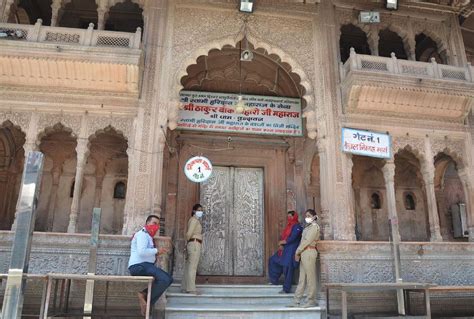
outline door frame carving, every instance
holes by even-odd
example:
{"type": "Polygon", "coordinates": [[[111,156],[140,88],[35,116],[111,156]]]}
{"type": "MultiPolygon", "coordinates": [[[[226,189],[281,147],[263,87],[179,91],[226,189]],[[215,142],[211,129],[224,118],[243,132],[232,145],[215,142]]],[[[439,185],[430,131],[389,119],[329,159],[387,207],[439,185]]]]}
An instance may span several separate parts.
{"type": "Polygon", "coordinates": [[[276,246],[275,238],[278,238],[280,217],[285,215],[287,207],[286,188],[286,152],[289,145],[280,138],[257,137],[253,138],[232,136],[233,141],[229,144],[227,136],[219,136],[211,134],[203,134],[188,132],[179,132],[175,135],[179,146],[177,181],[178,180],[174,236],[175,250],[174,268],[177,272],[177,277],[181,277],[180,271],[183,267],[177,263],[184,263],[183,252],[185,243],[184,234],[187,222],[193,205],[199,201],[199,184],[193,183],[186,178],[183,171],[185,162],[191,157],[197,155],[203,155],[210,159],[213,165],[218,166],[253,167],[263,168],[264,182],[263,202],[264,206],[264,277],[258,277],[198,276],[197,282],[222,283],[265,283],[267,275],[267,260],[274,253],[276,246]]]}

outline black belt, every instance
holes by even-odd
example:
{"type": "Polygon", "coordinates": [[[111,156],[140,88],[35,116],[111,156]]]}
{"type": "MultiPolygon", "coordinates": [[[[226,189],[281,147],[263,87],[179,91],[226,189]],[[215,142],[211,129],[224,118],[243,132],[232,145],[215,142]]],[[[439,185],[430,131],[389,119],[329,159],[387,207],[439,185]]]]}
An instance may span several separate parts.
{"type": "Polygon", "coordinates": [[[193,239],[188,240],[188,243],[193,242],[197,242],[201,244],[202,244],[202,240],[195,238],[191,238],[193,239]]]}

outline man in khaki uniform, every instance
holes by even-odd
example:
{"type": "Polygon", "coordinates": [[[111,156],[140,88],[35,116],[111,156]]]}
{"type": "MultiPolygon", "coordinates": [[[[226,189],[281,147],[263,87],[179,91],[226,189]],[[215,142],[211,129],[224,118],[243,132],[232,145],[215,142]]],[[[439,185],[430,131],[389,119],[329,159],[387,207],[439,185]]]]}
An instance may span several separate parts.
{"type": "Polygon", "coordinates": [[[316,246],[320,236],[320,230],[319,226],[316,222],[317,218],[316,212],[312,209],[307,209],[305,219],[307,225],[303,230],[301,242],[296,251],[295,256],[295,260],[300,262],[300,273],[298,285],[295,292],[294,303],[289,306],[296,307],[300,307],[301,300],[303,296],[306,285],[308,295],[306,303],[302,307],[307,308],[316,306],[316,261],[318,253],[316,246]]]}
{"type": "Polygon", "coordinates": [[[186,260],[183,279],[181,287],[182,292],[187,293],[197,293],[195,284],[196,274],[201,252],[202,238],[202,228],[200,220],[203,214],[202,206],[199,203],[193,206],[192,215],[188,222],[187,233],[186,231],[185,237],[187,242],[186,251],[186,260]]]}

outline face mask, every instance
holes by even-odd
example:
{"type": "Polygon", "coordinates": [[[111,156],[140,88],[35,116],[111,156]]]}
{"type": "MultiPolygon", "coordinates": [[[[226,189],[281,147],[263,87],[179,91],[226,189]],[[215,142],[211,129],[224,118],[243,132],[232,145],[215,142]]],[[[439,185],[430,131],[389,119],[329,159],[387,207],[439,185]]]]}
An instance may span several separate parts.
{"type": "Polygon", "coordinates": [[[307,222],[308,224],[313,222],[313,218],[309,217],[306,217],[305,220],[306,224],[307,222]]]}
{"type": "Polygon", "coordinates": [[[148,233],[151,237],[154,237],[159,229],[159,225],[151,224],[149,225],[145,225],[145,228],[148,233]]]}
{"type": "Polygon", "coordinates": [[[201,218],[203,215],[203,211],[196,211],[195,214],[197,218],[201,218]]]}

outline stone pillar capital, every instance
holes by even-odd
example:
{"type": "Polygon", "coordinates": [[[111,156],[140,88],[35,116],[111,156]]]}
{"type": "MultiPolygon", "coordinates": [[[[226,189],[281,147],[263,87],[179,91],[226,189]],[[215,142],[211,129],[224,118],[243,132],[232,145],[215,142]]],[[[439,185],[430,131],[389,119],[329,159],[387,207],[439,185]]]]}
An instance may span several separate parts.
{"type": "Polygon", "coordinates": [[[394,161],[387,161],[383,167],[382,166],[382,170],[384,177],[386,183],[394,183],[395,169],[395,165],[394,161]]]}

